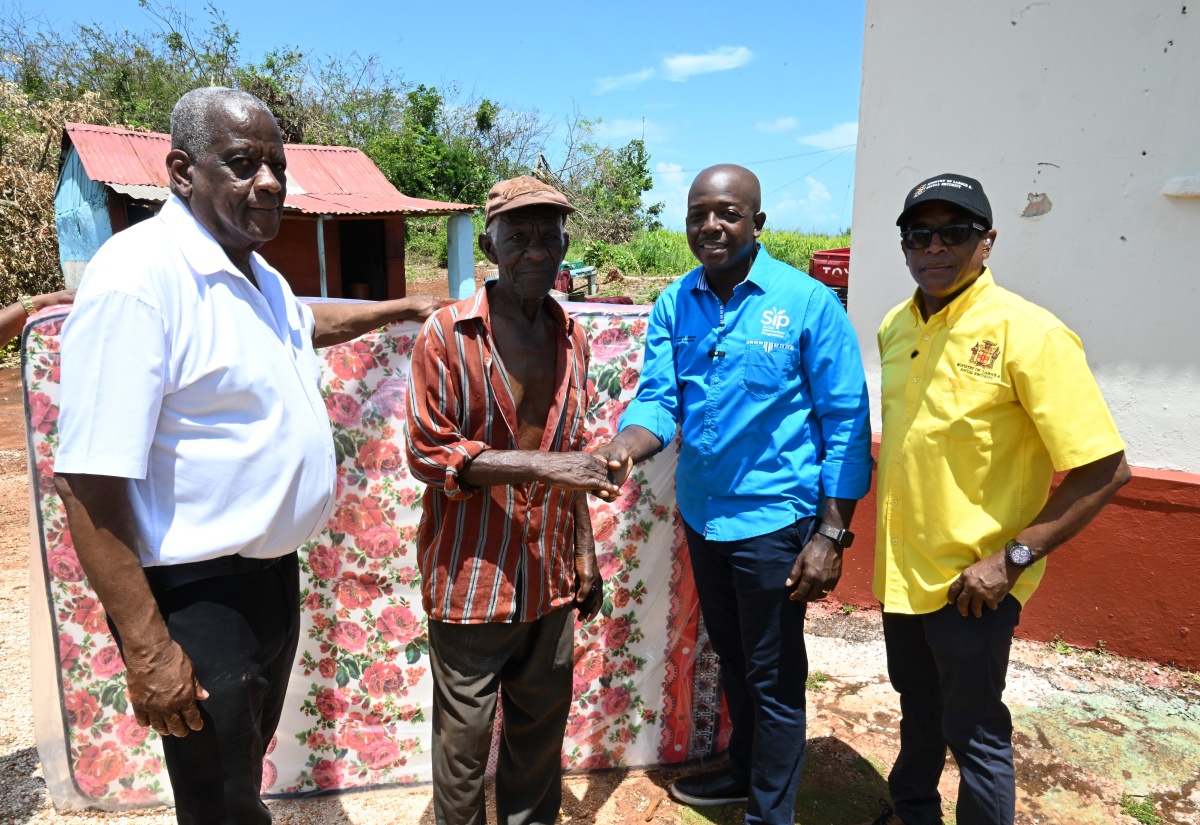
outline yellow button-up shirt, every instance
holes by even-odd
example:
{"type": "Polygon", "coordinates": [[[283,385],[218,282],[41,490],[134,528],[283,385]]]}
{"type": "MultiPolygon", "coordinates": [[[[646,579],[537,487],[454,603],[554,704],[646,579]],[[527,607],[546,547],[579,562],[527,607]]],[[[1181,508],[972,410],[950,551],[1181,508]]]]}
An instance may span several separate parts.
{"type": "MultiPolygon", "coordinates": [[[[1000,550],[1035,518],[1046,502],[1054,470],[1065,471],[1119,452],[1125,448],[1087,362],[1079,339],[1052,314],[997,285],[986,267],[980,278],[942,310],[923,322],[915,296],[889,312],[877,333],[882,363],[883,430],[878,469],[878,524],[874,592],[888,612],[920,614],[945,607],[949,586],[967,566],[1000,550]]],[[[1012,593],[1023,605],[1039,584],[1045,568],[1044,558],[1023,572],[1012,593]]]]}

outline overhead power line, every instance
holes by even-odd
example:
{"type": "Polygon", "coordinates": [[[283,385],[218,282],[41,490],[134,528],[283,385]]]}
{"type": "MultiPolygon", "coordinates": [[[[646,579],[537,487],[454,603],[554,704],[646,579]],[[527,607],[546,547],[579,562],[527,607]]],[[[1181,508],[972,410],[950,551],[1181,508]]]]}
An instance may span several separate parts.
{"type": "MultiPolygon", "coordinates": [[[[857,144],[846,144],[846,145],[797,154],[741,163],[740,166],[752,166],[805,157],[841,150],[848,150],[855,147],[857,144]]],[[[681,172],[696,172],[708,167],[698,167],[696,168],[682,169],[681,172]]]]}
{"type": "Polygon", "coordinates": [[[763,195],[763,198],[767,198],[776,193],[781,191],[794,183],[801,181],[819,169],[826,167],[851,149],[844,149],[817,167],[812,168],[801,175],[795,180],[788,181],[778,188],[771,191],[763,195]]]}

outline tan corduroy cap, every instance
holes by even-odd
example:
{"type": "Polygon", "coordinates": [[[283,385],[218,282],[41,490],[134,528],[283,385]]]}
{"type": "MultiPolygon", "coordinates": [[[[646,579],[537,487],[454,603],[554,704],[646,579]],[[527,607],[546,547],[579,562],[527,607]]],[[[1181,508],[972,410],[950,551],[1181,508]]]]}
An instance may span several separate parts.
{"type": "Polygon", "coordinates": [[[521,176],[516,178],[499,182],[492,187],[487,196],[485,208],[485,227],[498,215],[517,209],[534,206],[549,206],[559,209],[565,216],[576,211],[561,192],[531,176],[521,176]]]}

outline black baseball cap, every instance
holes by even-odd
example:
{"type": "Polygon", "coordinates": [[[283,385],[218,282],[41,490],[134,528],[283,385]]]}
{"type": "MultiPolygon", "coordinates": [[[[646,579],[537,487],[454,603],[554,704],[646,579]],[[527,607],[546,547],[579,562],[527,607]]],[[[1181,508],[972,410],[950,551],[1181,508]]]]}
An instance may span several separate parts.
{"type": "Polygon", "coordinates": [[[917,206],[925,202],[936,201],[948,202],[960,207],[983,221],[986,229],[992,229],[992,213],[989,201],[979,181],[962,175],[947,173],[930,178],[922,182],[912,189],[905,200],[904,208],[897,220],[897,226],[903,227],[910,212],[917,206]]]}

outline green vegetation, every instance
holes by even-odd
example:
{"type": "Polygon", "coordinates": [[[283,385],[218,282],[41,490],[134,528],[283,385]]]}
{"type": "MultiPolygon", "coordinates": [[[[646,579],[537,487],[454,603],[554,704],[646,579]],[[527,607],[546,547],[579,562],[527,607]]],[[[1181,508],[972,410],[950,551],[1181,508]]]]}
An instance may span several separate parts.
{"type": "Polygon", "coordinates": [[[859,606],[850,604],[843,604],[840,608],[843,613],[847,615],[852,614],[860,609],[859,606]]]}
{"type": "MultiPolygon", "coordinates": [[[[436,87],[410,82],[375,55],[324,55],[294,45],[280,45],[256,63],[242,57],[240,35],[219,7],[208,3],[200,20],[163,0],[136,0],[147,17],[143,31],[109,29],[102,24],[54,24],[11,5],[0,14],[0,190],[18,193],[0,218],[0,305],[24,291],[34,294],[62,287],[52,206],[63,120],[168,132],[172,107],[183,93],[199,86],[223,85],[255,93],[271,107],[286,142],[351,146],[362,149],[401,192],[411,196],[480,205],[495,181],[531,173],[563,190],[578,210],[572,233],[607,244],[626,244],[637,232],[657,228],[661,204],[645,205],[641,197],[653,187],[650,159],[642,139],[611,147],[596,138],[598,121],[575,112],[567,119],[564,146],[556,151],[547,144],[557,132],[554,121],[532,108],[517,108],[461,89],[453,80],[436,87]]],[[[444,219],[411,222],[406,246],[418,270],[446,265],[444,219]]]]}
{"type": "Polygon", "coordinates": [[[1163,817],[1159,815],[1155,807],[1153,796],[1147,796],[1138,801],[1139,797],[1124,792],[1119,802],[1121,811],[1143,825],[1158,825],[1164,821],[1163,817]]]}
{"type": "Polygon", "coordinates": [[[1058,655],[1066,655],[1074,652],[1074,648],[1063,641],[1060,634],[1056,634],[1049,645],[1058,655]]]}
{"type": "Polygon", "coordinates": [[[826,674],[820,671],[812,671],[808,676],[806,682],[806,690],[816,691],[823,689],[824,685],[829,681],[830,677],[826,674]]]}
{"type": "MultiPolygon", "coordinates": [[[[574,239],[567,259],[580,259],[602,271],[615,267],[626,275],[642,275],[662,277],[678,277],[695,268],[697,263],[688,246],[684,232],[659,228],[637,232],[627,243],[613,244],[588,238],[574,239]]],[[[772,256],[806,272],[809,270],[813,251],[850,246],[850,234],[832,235],[766,228],[762,234],[761,242],[772,256]]]]}

